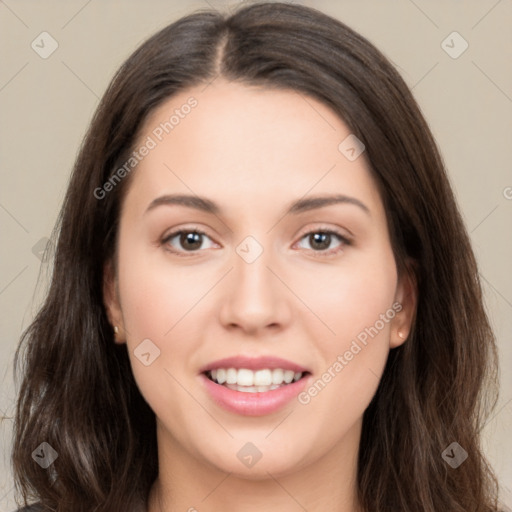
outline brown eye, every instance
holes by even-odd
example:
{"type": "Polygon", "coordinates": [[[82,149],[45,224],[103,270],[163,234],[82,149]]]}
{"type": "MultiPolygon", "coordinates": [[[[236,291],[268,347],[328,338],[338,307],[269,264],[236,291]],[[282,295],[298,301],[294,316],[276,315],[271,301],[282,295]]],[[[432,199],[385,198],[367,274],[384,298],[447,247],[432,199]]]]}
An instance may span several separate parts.
{"type": "Polygon", "coordinates": [[[338,252],[342,250],[344,246],[350,245],[350,240],[336,231],[328,230],[318,230],[314,231],[311,231],[303,235],[300,242],[306,241],[308,243],[309,247],[302,246],[302,248],[308,249],[320,254],[317,255],[326,255],[338,252]]]}
{"type": "Polygon", "coordinates": [[[310,246],[314,249],[320,250],[324,250],[328,249],[331,243],[331,236],[329,233],[320,232],[316,233],[308,234],[310,246]]]}
{"type": "Polygon", "coordinates": [[[203,232],[195,229],[193,230],[184,230],[176,231],[168,235],[161,243],[168,247],[170,251],[175,253],[196,252],[201,249],[211,248],[213,245],[210,238],[203,232]],[[210,245],[204,248],[203,246],[206,240],[210,240],[210,245]]]}
{"type": "Polygon", "coordinates": [[[194,250],[199,249],[202,244],[202,234],[194,232],[182,232],[179,236],[179,242],[181,246],[187,250],[194,250]]]}

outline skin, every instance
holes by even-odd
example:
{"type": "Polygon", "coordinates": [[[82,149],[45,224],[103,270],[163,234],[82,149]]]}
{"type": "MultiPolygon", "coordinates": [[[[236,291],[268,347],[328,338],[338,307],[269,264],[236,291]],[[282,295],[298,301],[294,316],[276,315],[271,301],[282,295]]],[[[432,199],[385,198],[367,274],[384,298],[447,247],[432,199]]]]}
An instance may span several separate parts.
{"type": "Polygon", "coordinates": [[[217,80],[210,85],[192,88],[168,100],[150,115],[141,129],[140,144],[193,95],[199,104],[138,164],[122,207],[115,265],[107,265],[104,292],[109,320],[120,329],[115,342],[127,344],[134,376],[143,396],[156,414],[160,473],[148,499],[148,512],[207,511],[321,511],[357,512],[356,467],[363,413],[376,391],[389,352],[407,339],[416,304],[416,289],[409,276],[398,276],[386,222],[386,213],[364,154],[351,163],[337,148],[351,132],[341,119],[324,104],[293,91],[275,91],[217,80]],[[346,351],[359,333],[371,326],[397,302],[403,307],[307,405],[294,400],[275,413],[254,417],[227,412],[213,402],[200,383],[199,368],[212,361],[234,355],[274,355],[310,368],[313,383],[346,351]],[[343,202],[285,216],[286,207],[294,200],[337,192],[360,200],[369,210],[343,202]],[[207,197],[222,208],[217,215],[178,205],[161,205],[147,211],[148,205],[160,195],[181,193],[207,197]],[[164,241],[171,231],[196,227],[208,233],[197,250],[181,244],[179,237],[164,241]],[[263,247],[263,254],[249,264],[235,250],[249,234],[263,247]],[[149,339],[160,349],[160,356],[145,367],[133,353],[143,339],[149,339]],[[248,441],[257,446],[263,457],[249,469],[235,455],[248,441]],[[325,249],[306,233],[333,229],[352,240],[347,246],[333,234],[325,249]]]}

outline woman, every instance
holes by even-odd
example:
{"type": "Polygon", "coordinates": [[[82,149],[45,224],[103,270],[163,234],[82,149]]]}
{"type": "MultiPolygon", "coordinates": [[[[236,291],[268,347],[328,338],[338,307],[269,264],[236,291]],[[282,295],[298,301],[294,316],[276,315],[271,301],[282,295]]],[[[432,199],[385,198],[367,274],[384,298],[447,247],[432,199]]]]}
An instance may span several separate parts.
{"type": "Polygon", "coordinates": [[[379,50],[345,25],[313,9],[293,4],[252,4],[227,17],[213,11],[194,13],[167,27],[144,43],[121,67],[101,101],[78,158],[55,234],[58,238],[51,288],[44,306],[23,337],[25,364],[16,414],[13,462],[17,486],[26,503],[33,497],[43,511],[293,510],[455,512],[498,510],[495,479],[480,449],[479,432],[485,420],[488,391],[495,404],[496,346],[483,306],[475,259],[434,140],[407,86],[379,50]]]}

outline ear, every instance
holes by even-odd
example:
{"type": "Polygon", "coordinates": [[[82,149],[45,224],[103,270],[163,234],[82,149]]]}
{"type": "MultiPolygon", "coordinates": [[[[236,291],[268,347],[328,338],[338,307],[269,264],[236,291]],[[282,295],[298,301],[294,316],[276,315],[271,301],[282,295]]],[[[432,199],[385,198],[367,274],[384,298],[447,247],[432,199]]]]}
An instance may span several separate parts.
{"type": "Polygon", "coordinates": [[[415,272],[414,271],[414,262],[410,261],[406,264],[406,268],[398,280],[397,288],[395,296],[395,304],[400,304],[400,310],[399,307],[394,308],[397,312],[391,323],[390,344],[390,348],[395,348],[403,344],[407,339],[411,331],[416,314],[418,295],[418,286],[415,272]]]}
{"type": "Polygon", "coordinates": [[[119,299],[119,295],[117,283],[117,278],[115,274],[114,265],[110,259],[104,266],[103,279],[103,300],[108,318],[114,332],[114,342],[121,344],[126,341],[123,317],[119,299]]]}

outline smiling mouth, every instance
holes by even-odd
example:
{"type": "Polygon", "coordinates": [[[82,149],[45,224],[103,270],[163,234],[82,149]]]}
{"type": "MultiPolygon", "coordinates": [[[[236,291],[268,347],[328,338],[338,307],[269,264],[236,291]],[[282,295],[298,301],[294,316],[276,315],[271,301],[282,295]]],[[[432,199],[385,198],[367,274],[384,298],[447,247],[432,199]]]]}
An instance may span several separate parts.
{"type": "Polygon", "coordinates": [[[218,368],[204,372],[207,378],[217,384],[232,390],[249,393],[262,393],[278,389],[294,383],[307,376],[310,372],[295,372],[291,370],[286,370],[278,368],[272,369],[265,368],[253,371],[249,369],[243,368],[238,369],[234,368],[218,368]]]}

